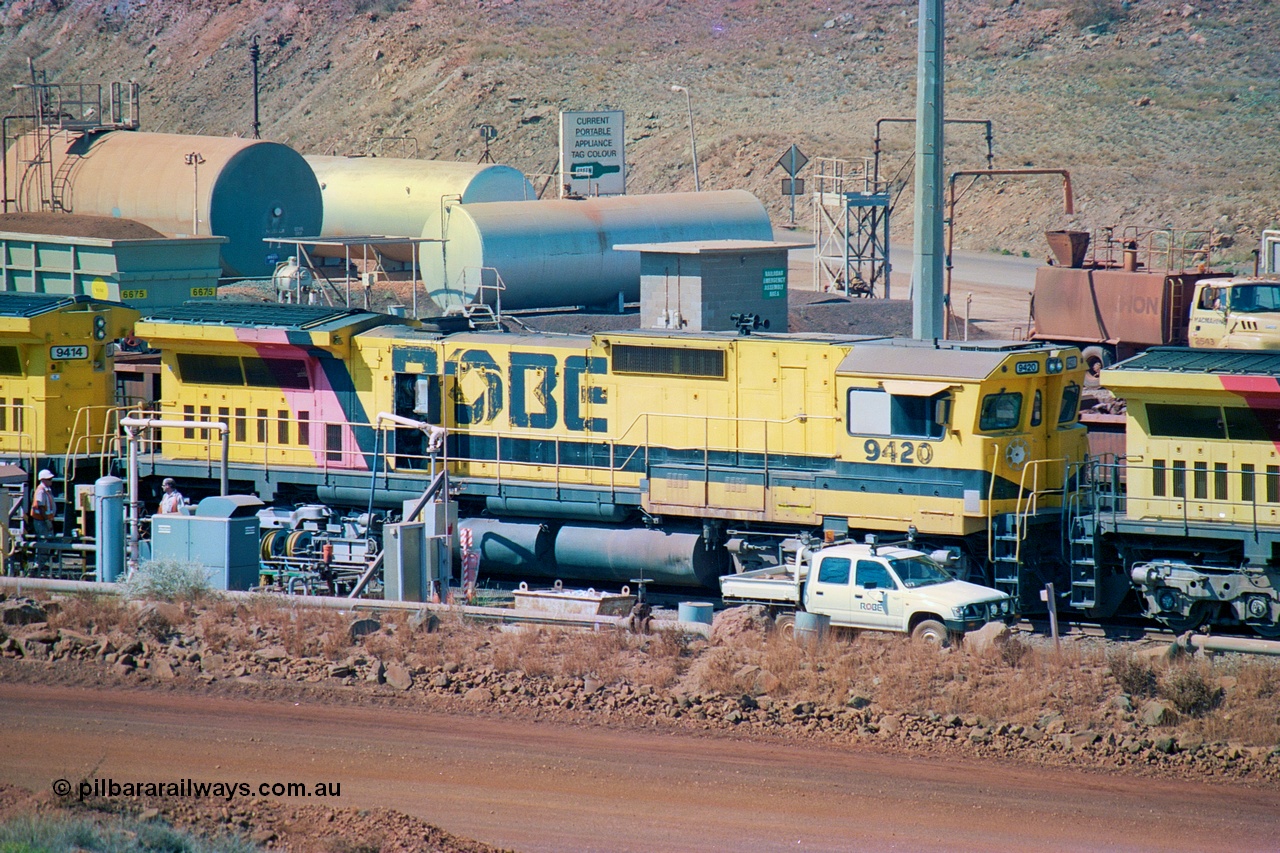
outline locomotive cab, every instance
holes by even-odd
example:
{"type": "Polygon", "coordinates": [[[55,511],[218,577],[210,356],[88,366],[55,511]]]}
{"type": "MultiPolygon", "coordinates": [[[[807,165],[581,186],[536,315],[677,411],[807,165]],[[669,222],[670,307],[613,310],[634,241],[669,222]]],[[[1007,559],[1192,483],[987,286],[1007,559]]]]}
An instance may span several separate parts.
{"type": "Polygon", "coordinates": [[[837,372],[837,390],[844,405],[846,430],[840,453],[869,481],[880,483],[884,500],[849,522],[851,527],[899,529],[903,524],[965,537],[985,530],[994,516],[1009,512],[1026,512],[1030,502],[1042,508],[1058,506],[1071,475],[1065,461],[1083,458],[1084,432],[1077,422],[1083,371],[1078,352],[1025,344],[896,341],[882,340],[855,346],[837,372]]]}

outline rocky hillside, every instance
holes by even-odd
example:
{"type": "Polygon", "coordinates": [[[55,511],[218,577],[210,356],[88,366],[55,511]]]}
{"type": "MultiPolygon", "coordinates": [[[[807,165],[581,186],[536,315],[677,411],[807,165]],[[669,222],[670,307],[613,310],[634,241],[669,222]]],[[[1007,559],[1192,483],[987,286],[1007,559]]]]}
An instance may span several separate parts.
{"type": "MultiPolygon", "coordinates": [[[[785,215],[775,160],[794,141],[811,157],[869,158],[877,118],[913,115],[917,4],[908,0],[456,0],[315,0],[11,0],[0,7],[0,82],[28,80],[28,56],[56,82],[141,81],[145,130],[248,135],[251,122],[249,42],[256,37],[262,49],[262,134],[313,153],[417,150],[419,156],[477,161],[483,152],[478,125],[495,125],[494,157],[530,173],[540,187],[556,161],[558,111],[613,106],[626,110],[633,193],[691,189],[688,113],[672,82],[691,91],[704,187],[754,190],[781,221],[785,215]]],[[[1077,217],[1067,220],[1057,179],[986,181],[964,194],[957,212],[958,240],[970,249],[1043,253],[1040,231],[1075,224],[1217,229],[1238,257],[1245,258],[1259,231],[1280,219],[1280,170],[1268,155],[1279,148],[1274,111],[1280,94],[1280,4],[1239,0],[1188,3],[1140,0],[953,0],[947,4],[947,109],[950,117],[992,120],[996,167],[1070,168],[1077,197],[1077,217]]],[[[883,173],[899,189],[910,183],[911,128],[888,124],[883,137],[883,173]]],[[[984,134],[972,124],[951,126],[948,171],[985,165],[984,134]]],[[[894,239],[908,239],[911,223],[908,186],[894,217],[894,239]]],[[[3,86],[6,113],[23,111],[22,95],[3,86]]]]}

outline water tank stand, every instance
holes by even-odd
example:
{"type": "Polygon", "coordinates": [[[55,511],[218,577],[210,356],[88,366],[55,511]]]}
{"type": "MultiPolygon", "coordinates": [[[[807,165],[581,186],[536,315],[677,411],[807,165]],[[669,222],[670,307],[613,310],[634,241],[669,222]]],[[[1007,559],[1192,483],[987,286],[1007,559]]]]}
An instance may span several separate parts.
{"type": "Polygon", "coordinates": [[[818,158],[815,178],[814,207],[815,228],[814,281],[815,289],[822,292],[838,292],[851,295],[890,298],[889,229],[890,199],[887,187],[874,179],[867,161],[858,169],[847,161],[829,158],[818,158]]]}

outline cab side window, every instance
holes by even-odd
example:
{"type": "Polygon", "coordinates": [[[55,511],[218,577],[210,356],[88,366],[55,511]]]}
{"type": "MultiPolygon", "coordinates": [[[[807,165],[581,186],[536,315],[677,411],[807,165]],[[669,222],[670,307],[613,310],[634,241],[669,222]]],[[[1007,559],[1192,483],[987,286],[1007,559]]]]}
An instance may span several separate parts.
{"type": "Polygon", "coordinates": [[[935,439],[941,439],[945,433],[945,425],[937,423],[935,414],[940,403],[949,396],[946,392],[930,396],[915,396],[889,393],[880,389],[865,389],[853,388],[848,393],[847,423],[849,435],[872,435],[935,439]]]}
{"type": "Polygon", "coordinates": [[[981,408],[979,429],[983,431],[994,431],[1012,429],[1019,425],[1021,416],[1022,394],[1015,392],[1002,392],[985,396],[982,401],[981,408]]]}
{"type": "Polygon", "coordinates": [[[1080,385],[1073,383],[1064,386],[1058,421],[1059,425],[1070,424],[1076,420],[1080,398],[1080,385]]]}
{"type": "Polygon", "coordinates": [[[818,583],[848,585],[851,573],[851,562],[850,558],[828,557],[821,561],[819,566],[818,583]]]}
{"type": "Polygon", "coordinates": [[[856,585],[868,589],[892,589],[896,587],[886,567],[879,562],[868,560],[859,560],[856,569],[856,585]]]}

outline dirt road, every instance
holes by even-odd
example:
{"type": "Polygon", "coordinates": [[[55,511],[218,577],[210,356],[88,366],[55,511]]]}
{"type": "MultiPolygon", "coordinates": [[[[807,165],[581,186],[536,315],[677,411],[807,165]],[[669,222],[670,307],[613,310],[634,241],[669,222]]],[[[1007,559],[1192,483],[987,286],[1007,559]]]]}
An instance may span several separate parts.
{"type": "Polygon", "coordinates": [[[405,711],[211,698],[172,693],[0,685],[0,780],[44,791],[58,778],[173,781],[324,782],[341,783],[340,807],[390,807],[424,818],[455,833],[522,850],[850,850],[959,851],[1024,850],[1240,851],[1273,849],[1280,826],[1280,793],[1220,784],[1192,784],[981,764],[903,759],[880,754],[643,732],[622,732],[405,711]]]}

